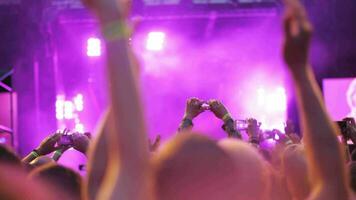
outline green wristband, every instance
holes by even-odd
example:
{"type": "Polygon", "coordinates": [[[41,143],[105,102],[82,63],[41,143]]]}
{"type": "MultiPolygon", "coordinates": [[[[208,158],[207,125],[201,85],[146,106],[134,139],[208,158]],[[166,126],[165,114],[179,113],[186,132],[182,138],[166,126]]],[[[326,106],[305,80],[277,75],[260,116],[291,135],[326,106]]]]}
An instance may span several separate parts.
{"type": "Polygon", "coordinates": [[[112,41],[116,41],[122,39],[128,39],[131,35],[133,31],[131,27],[124,21],[122,21],[118,20],[107,24],[103,26],[102,31],[104,37],[106,41],[110,42],[112,41]]]}
{"type": "Polygon", "coordinates": [[[55,157],[60,157],[62,154],[62,152],[58,150],[56,152],[55,150],[54,157],[57,156],[55,157]]]}
{"type": "Polygon", "coordinates": [[[36,151],[32,151],[31,154],[32,156],[36,158],[40,156],[36,151]]]}

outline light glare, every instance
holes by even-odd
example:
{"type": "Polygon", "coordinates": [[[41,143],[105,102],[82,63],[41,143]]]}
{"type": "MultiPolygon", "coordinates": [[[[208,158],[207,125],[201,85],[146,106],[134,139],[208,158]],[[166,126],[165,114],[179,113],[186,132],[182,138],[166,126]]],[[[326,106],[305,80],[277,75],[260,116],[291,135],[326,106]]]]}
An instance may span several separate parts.
{"type": "Polygon", "coordinates": [[[166,36],[165,33],[161,32],[150,32],[148,35],[146,44],[146,48],[147,50],[156,51],[161,51],[163,49],[165,41],[166,36]]]}
{"type": "Polygon", "coordinates": [[[101,43],[100,39],[91,37],[87,41],[87,56],[92,57],[97,57],[101,56],[101,43]]]}

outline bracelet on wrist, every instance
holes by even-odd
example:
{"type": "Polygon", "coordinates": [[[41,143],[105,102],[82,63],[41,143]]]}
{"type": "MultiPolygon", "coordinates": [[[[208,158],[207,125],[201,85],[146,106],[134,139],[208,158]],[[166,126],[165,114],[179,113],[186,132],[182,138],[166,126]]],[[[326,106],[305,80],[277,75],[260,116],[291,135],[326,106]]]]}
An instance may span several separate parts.
{"type": "Polygon", "coordinates": [[[56,150],[53,155],[52,158],[52,159],[56,161],[62,156],[62,152],[60,150],[56,150]]]}
{"type": "Polygon", "coordinates": [[[40,155],[40,153],[39,155],[38,150],[34,149],[31,153],[32,156],[36,158],[41,156],[40,155]]]}
{"type": "Polygon", "coordinates": [[[133,31],[131,26],[128,25],[128,23],[122,20],[117,20],[119,21],[114,21],[107,24],[102,27],[102,32],[103,36],[107,42],[110,42],[119,40],[124,39],[128,39],[131,35],[133,31]]]}
{"type": "Polygon", "coordinates": [[[232,119],[232,118],[229,113],[226,113],[222,118],[222,119],[225,123],[229,120],[232,119]]]}
{"type": "Polygon", "coordinates": [[[231,118],[225,122],[222,127],[223,130],[228,133],[228,137],[236,138],[241,139],[242,139],[242,137],[240,133],[234,126],[234,122],[232,118],[231,118]]]}

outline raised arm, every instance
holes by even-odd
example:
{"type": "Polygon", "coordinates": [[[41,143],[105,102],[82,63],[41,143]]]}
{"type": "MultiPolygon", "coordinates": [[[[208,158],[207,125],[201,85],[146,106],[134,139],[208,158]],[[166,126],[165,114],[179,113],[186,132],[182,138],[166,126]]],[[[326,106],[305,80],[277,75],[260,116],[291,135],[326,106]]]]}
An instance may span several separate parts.
{"type": "Polygon", "coordinates": [[[39,146],[32,151],[26,156],[22,159],[22,161],[24,164],[28,164],[32,161],[36,159],[38,157],[43,156],[49,154],[53,152],[57,149],[56,144],[59,140],[61,136],[62,133],[61,132],[57,132],[47,137],[41,142],[39,146]]]}
{"type": "Polygon", "coordinates": [[[337,139],[338,130],[335,125],[330,119],[326,111],[322,98],[321,92],[318,86],[308,59],[308,54],[312,32],[312,27],[307,18],[305,10],[297,0],[286,0],[287,11],[284,21],[285,30],[284,53],[284,58],[292,75],[297,94],[298,109],[300,113],[302,129],[304,134],[304,139],[307,157],[312,177],[312,199],[348,199],[348,193],[346,180],[345,163],[345,159],[343,155],[341,147],[337,139]]]}
{"type": "Polygon", "coordinates": [[[97,196],[104,179],[104,177],[108,168],[108,155],[109,157],[108,149],[109,151],[107,138],[109,137],[107,119],[108,121],[109,112],[107,112],[99,124],[96,131],[96,137],[90,145],[87,154],[89,159],[87,169],[87,178],[85,182],[85,199],[91,200],[95,200],[97,196]]]}
{"type": "Polygon", "coordinates": [[[203,106],[202,106],[204,102],[201,100],[197,98],[189,98],[186,103],[185,112],[182,121],[179,126],[178,130],[179,132],[183,131],[190,130],[193,128],[193,120],[200,114],[206,110],[203,106]]]}
{"type": "Polygon", "coordinates": [[[94,11],[98,18],[102,31],[106,48],[107,60],[107,71],[110,88],[109,89],[111,104],[111,120],[109,117],[109,126],[110,128],[108,140],[109,152],[108,156],[109,160],[108,167],[105,179],[99,192],[98,199],[128,199],[133,200],[150,199],[151,195],[150,184],[150,175],[147,139],[137,80],[138,76],[137,71],[137,66],[133,66],[131,57],[133,54],[129,45],[130,28],[127,22],[130,10],[131,0],[89,0],[84,2],[94,11]]]}
{"type": "Polygon", "coordinates": [[[208,102],[210,107],[209,109],[213,112],[216,117],[224,122],[223,126],[222,127],[224,131],[228,134],[228,138],[229,137],[240,139],[242,138],[241,135],[238,130],[236,130],[234,123],[235,123],[233,118],[231,116],[226,107],[220,101],[216,100],[213,99],[208,102]]]}

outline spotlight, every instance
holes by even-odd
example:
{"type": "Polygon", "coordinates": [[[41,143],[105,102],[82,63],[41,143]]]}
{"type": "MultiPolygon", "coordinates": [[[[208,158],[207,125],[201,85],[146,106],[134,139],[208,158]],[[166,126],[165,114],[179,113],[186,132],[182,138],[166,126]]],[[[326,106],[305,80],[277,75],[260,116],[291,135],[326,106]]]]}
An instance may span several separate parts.
{"type": "Polygon", "coordinates": [[[92,37],[87,40],[87,56],[92,57],[99,57],[101,54],[101,43],[100,39],[92,37]]]}
{"type": "Polygon", "coordinates": [[[64,119],[64,108],[65,96],[63,95],[57,95],[56,100],[56,105],[55,103],[56,111],[56,117],[59,121],[60,120],[64,119]]]}
{"type": "Polygon", "coordinates": [[[80,112],[81,111],[83,111],[84,107],[83,99],[83,95],[79,93],[80,94],[78,94],[74,97],[73,102],[75,106],[75,109],[80,112]]]}
{"type": "Polygon", "coordinates": [[[161,32],[150,32],[148,35],[146,43],[146,48],[147,50],[156,51],[161,51],[163,49],[165,41],[166,36],[165,33],[161,32]]]}
{"type": "Polygon", "coordinates": [[[71,119],[73,118],[74,110],[75,109],[73,103],[70,101],[65,101],[64,104],[64,118],[67,119],[71,119]]]}

